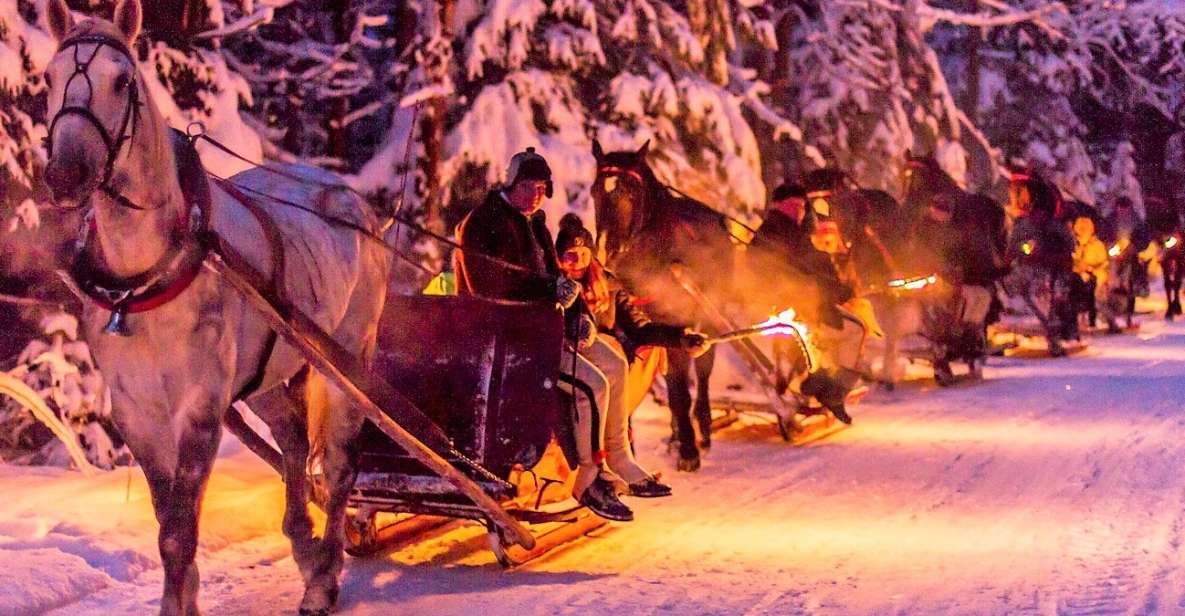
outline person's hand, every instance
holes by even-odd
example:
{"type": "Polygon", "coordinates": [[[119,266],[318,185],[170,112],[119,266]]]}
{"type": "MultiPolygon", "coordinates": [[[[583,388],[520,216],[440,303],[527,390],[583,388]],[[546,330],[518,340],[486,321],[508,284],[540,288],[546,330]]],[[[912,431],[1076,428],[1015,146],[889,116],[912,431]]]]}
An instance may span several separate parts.
{"type": "Polygon", "coordinates": [[[707,336],[700,332],[688,329],[683,335],[682,341],[683,345],[688,351],[693,358],[698,358],[707,352],[712,346],[707,336]]]}
{"type": "Polygon", "coordinates": [[[565,310],[571,307],[580,296],[582,291],[582,287],[580,283],[565,276],[559,276],[556,280],[556,302],[565,310]]]}
{"type": "Polygon", "coordinates": [[[582,350],[590,348],[597,338],[597,326],[591,317],[586,314],[582,314],[578,324],[577,339],[578,348],[582,350]]]}

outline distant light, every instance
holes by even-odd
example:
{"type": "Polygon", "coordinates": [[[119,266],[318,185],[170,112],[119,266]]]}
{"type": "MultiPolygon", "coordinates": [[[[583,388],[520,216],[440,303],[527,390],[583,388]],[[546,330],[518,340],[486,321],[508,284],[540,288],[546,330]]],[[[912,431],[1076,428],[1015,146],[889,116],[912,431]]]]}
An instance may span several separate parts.
{"type": "Polygon", "coordinates": [[[1021,249],[1022,253],[1026,255],[1031,255],[1034,250],[1034,246],[1032,242],[1026,242],[1022,244],[1021,249]]]}
{"type": "Polygon", "coordinates": [[[1176,236],[1171,236],[1165,241],[1164,246],[1166,249],[1170,249],[1174,247],[1178,244],[1178,240],[1176,236]]]}
{"type": "Polygon", "coordinates": [[[1118,257],[1122,251],[1118,245],[1114,245],[1108,250],[1108,254],[1112,257],[1118,257]]]}

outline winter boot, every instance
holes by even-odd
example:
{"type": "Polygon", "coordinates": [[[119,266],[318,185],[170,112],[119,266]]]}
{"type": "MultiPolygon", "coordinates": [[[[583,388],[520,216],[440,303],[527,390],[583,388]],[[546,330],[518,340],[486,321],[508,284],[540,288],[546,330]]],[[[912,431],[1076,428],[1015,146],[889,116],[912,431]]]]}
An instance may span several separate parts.
{"type": "Polygon", "coordinates": [[[670,486],[661,482],[659,479],[653,476],[650,476],[643,480],[629,484],[627,495],[642,498],[654,498],[670,496],[672,494],[672,490],[670,486]]]}
{"type": "Polygon", "coordinates": [[[852,424],[852,419],[846,411],[845,402],[847,390],[834,378],[822,371],[818,371],[810,374],[803,382],[801,386],[801,393],[814,398],[831,412],[837,419],[846,424],[852,424]]]}
{"type": "Polygon", "coordinates": [[[580,504],[586,506],[595,514],[606,519],[625,522],[633,520],[633,511],[619,499],[613,482],[603,477],[598,477],[585,491],[579,498],[580,504]]]}

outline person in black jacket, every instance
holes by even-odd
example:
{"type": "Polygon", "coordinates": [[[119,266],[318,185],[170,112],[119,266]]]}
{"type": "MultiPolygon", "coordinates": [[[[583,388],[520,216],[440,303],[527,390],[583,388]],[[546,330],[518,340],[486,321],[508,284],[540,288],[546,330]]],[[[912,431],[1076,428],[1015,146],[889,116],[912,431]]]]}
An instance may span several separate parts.
{"type": "Polygon", "coordinates": [[[642,497],[667,496],[671,489],[640,466],[633,455],[629,434],[630,416],[641,399],[640,392],[630,390],[644,385],[630,382],[630,362],[636,358],[640,347],[649,346],[686,348],[701,352],[707,348],[706,338],[700,334],[686,331],[682,328],[653,323],[634,303],[633,299],[615,279],[603,269],[593,256],[594,241],[591,234],[576,215],[569,213],[561,219],[556,241],[556,250],[561,268],[568,276],[582,284],[584,300],[598,325],[597,342],[583,353],[610,379],[610,397],[606,420],[605,446],[609,468],[628,482],[630,495],[642,497]]]}
{"type": "Polygon", "coordinates": [[[786,277],[793,286],[813,285],[817,291],[815,304],[803,303],[794,307],[810,321],[822,323],[837,329],[844,327],[838,307],[854,297],[853,288],[844,282],[831,256],[815,247],[811,239],[818,223],[816,213],[807,206],[805,190],[799,185],[783,184],[774,191],[763,223],[756,231],[749,247],[753,257],[760,261],[775,261],[778,267],[774,270],[786,277]]]}
{"type": "MultiPolygon", "coordinates": [[[[830,232],[835,223],[828,219],[821,227],[818,214],[808,205],[805,191],[800,185],[784,184],[773,191],[765,219],[747,248],[751,269],[770,284],[764,286],[768,297],[759,289],[750,290],[755,302],[780,308],[789,303],[800,319],[811,325],[814,341],[822,349],[826,366],[807,375],[800,387],[801,393],[814,397],[844,423],[852,422],[845,408],[846,395],[859,381],[858,360],[866,333],[863,323],[840,307],[855,297],[854,288],[844,281],[831,255],[816,248],[816,240],[822,241],[826,233],[819,234],[820,227],[830,232]]],[[[784,390],[792,380],[787,375],[779,374],[778,389],[784,390]]],[[[781,358],[784,345],[778,344],[775,349],[781,358]]]]}
{"type": "Polygon", "coordinates": [[[567,383],[561,383],[577,401],[572,423],[578,458],[573,496],[597,515],[619,521],[631,521],[634,513],[616,496],[620,479],[604,466],[603,433],[611,391],[611,381],[584,354],[593,348],[597,336],[595,324],[580,299],[580,285],[562,274],[541,205],[552,192],[551,171],[545,159],[531,148],[512,157],[505,186],[488,194],[484,202],[468,214],[458,227],[459,248],[454,255],[458,292],[496,299],[529,302],[556,302],[566,309],[567,335],[561,368],[572,372],[571,377],[588,385],[593,393],[592,400],[567,383]]]}

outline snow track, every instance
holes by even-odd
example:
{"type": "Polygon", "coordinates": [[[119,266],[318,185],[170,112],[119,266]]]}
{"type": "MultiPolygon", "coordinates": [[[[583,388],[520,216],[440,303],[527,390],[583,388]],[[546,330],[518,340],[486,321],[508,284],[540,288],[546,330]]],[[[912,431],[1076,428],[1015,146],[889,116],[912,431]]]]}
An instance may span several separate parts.
{"type": "MultiPolygon", "coordinates": [[[[675,474],[659,443],[667,424],[665,410],[647,406],[638,420],[643,461],[661,466],[677,490],[673,499],[634,502],[639,521],[610,528],[519,570],[503,573],[484,549],[484,531],[474,526],[454,530],[387,557],[347,561],[342,594],[343,614],[718,614],[722,615],[1002,613],[1056,615],[1185,613],[1185,411],[1185,326],[1148,323],[1142,335],[1095,339],[1091,353],[1059,360],[992,359],[984,383],[941,390],[926,384],[873,394],[855,409],[856,425],[814,445],[794,449],[782,443],[773,426],[748,419],[720,434],[699,475],[675,474]]],[[[72,473],[0,467],[0,490],[18,497],[0,499],[0,613],[33,613],[57,607],[62,615],[154,612],[161,578],[155,550],[155,526],[138,473],[126,501],[127,476],[116,472],[87,483],[72,473]]],[[[279,530],[281,488],[263,465],[231,446],[218,465],[203,516],[203,605],[210,614],[271,614],[296,608],[300,580],[279,530]]]]}

